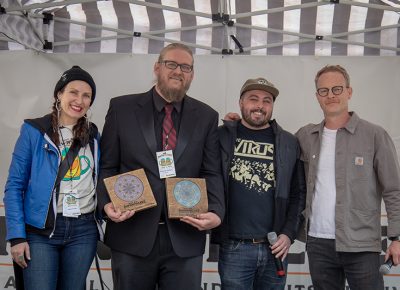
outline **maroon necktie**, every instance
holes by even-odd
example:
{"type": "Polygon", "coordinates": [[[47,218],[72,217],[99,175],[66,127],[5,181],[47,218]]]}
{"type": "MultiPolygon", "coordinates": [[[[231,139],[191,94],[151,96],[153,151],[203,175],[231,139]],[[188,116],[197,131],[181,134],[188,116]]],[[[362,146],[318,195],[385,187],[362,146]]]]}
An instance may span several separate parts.
{"type": "Polygon", "coordinates": [[[176,131],[173,124],[172,117],[173,105],[171,104],[166,104],[164,108],[165,108],[165,116],[163,122],[163,139],[162,137],[163,150],[174,150],[176,146],[176,131]]]}

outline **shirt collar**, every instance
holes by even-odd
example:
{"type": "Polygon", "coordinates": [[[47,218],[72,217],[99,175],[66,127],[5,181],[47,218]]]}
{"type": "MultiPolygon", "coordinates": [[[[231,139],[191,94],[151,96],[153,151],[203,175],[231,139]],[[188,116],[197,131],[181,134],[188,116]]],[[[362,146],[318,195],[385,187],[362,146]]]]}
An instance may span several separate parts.
{"type": "Polygon", "coordinates": [[[349,112],[350,116],[351,116],[349,120],[344,127],[344,128],[352,134],[354,134],[355,131],[358,123],[359,122],[359,118],[357,114],[354,112],[349,112]]]}
{"type": "MultiPolygon", "coordinates": [[[[356,113],[352,111],[350,113],[349,111],[350,117],[350,118],[343,128],[347,130],[349,133],[354,134],[355,131],[358,123],[360,119],[356,113]]],[[[311,133],[322,133],[325,123],[324,119],[321,123],[315,126],[314,127],[311,131],[311,133]]]]}

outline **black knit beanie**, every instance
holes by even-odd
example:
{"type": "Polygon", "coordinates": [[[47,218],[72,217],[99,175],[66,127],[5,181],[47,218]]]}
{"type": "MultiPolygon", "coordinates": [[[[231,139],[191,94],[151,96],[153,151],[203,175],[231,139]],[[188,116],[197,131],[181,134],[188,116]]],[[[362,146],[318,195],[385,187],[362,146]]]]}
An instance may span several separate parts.
{"type": "Polygon", "coordinates": [[[69,82],[76,80],[80,80],[85,82],[89,84],[92,90],[92,94],[91,101],[90,105],[92,105],[94,101],[96,94],[96,86],[94,81],[90,74],[78,66],[75,65],[70,69],[64,72],[61,77],[60,79],[57,83],[54,90],[54,97],[57,98],[57,96],[58,92],[62,90],[69,82]]]}

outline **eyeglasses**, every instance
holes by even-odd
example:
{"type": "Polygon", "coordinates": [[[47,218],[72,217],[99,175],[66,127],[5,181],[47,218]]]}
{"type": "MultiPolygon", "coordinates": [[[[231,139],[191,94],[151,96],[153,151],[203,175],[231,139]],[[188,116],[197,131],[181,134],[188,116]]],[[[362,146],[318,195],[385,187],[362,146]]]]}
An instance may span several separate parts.
{"type": "Polygon", "coordinates": [[[193,68],[193,66],[192,65],[184,64],[179,64],[174,61],[165,60],[165,61],[158,62],[163,64],[169,69],[174,70],[179,66],[182,72],[187,73],[188,73],[192,72],[193,68]]]}
{"type": "Polygon", "coordinates": [[[333,95],[338,95],[342,94],[344,87],[342,86],[335,86],[330,89],[328,88],[321,88],[317,89],[317,92],[319,96],[324,97],[328,96],[330,90],[332,91],[333,95]]]}

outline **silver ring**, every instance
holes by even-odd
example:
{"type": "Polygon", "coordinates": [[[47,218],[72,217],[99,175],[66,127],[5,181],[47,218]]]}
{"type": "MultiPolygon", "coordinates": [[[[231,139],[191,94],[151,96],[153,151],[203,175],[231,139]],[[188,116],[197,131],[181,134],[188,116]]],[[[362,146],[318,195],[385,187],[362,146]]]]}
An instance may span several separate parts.
{"type": "Polygon", "coordinates": [[[22,255],[20,256],[18,256],[18,261],[22,262],[24,260],[24,256],[22,255]]]}

